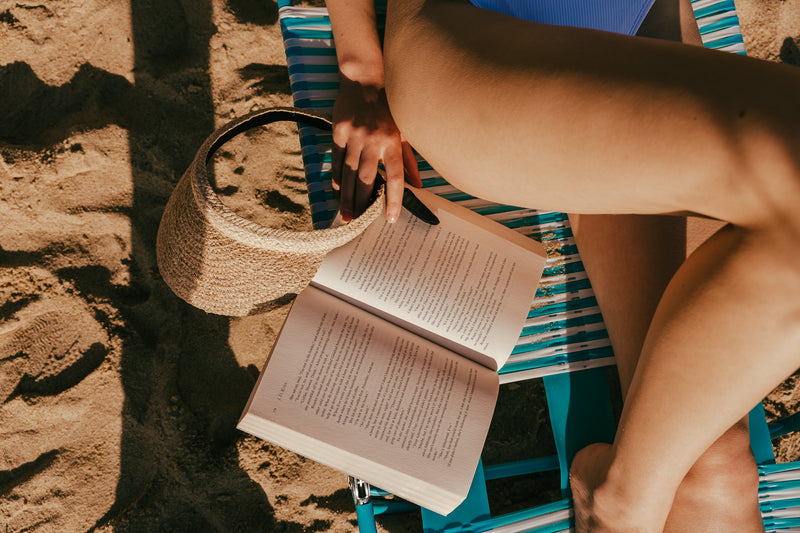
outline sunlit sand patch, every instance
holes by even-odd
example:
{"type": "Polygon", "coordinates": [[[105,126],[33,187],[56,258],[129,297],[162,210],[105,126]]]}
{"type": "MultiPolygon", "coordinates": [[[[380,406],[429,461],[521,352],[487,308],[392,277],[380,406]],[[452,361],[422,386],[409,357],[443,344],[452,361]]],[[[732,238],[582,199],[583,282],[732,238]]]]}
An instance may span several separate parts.
{"type": "Polygon", "coordinates": [[[21,2],[6,4],[6,24],[0,24],[0,40],[3,44],[3,64],[22,60],[31,66],[41,80],[51,85],[61,85],[69,81],[81,65],[87,63],[108,72],[124,76],[131,82],[134,59],[131,43],[131,14],[125,3],[113,2],[72,0],[65,2],[21,2]]]}
{"type": "Polygon", "coordinates": [[[92,526],[113,503],[120,471],[119,452],[122,421],[123,392],[118,376],[119,341],[108,333],[114,319],[92,308],[81,298],[72,294],[74,287],[41,269],[19,267],[0,269],[0,300],[4,302],[0,318],[0,439],[3,445],[0,455],[0,477],[5,495],[0,501],[0,516],[11,530],[24,530],[45,523],[54,530],[85,530],[92,526]]]}
{"type": "Polygon", "coordinates": [[[108,339],[106,333],[86,308],[74,305],[70,306],[57,301],[51,301],[45,310],[26,320],[13,330],[0,336],[0,401],[5,402],[18,395],[53,395],[74,386],[100,365],[108,352],[108,339]]]}

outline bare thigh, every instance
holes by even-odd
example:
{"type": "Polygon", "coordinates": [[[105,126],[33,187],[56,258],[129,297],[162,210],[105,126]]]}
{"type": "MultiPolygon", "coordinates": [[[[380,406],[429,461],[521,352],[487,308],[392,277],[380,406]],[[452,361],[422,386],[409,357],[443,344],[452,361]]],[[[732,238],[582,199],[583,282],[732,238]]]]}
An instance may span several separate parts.
{"type": "Polygon", "coordinates": [[[779,208],[800,227],[800,216],[790,201],[800,197],[800,182],[796,178],[800,157],[796,153],[800,110],[788,110],[783,103],[793,101],[800,86],[800,77],[795,72],[752,59],[656,39],[639,39],[597,31],[532,23],[449,0],[406,0],[390,2],[385,45],[386,89],[392,113],[403,134],[448,181],[474,195],[504,203],[586,214],[641,214],[694,213],[748,227],[764,224],[779,208]]]}
{"type": "MultiPolygon", "coordinates": [[[[667,284],[687,256],[725,224],[719,221],[692,217],[648,215],[638,216],[570,215],[582,259],[593,285],[615,353],[622,391],[625,395],[633,377],[652,318],[667,284]]],[[[724,434],[695,464],[677,492],[665,531],[685,531],[687,523],[701,531],[761,530],[761,520],[755,497],[758,482],[753,458],[749,448],[746,418],[724,434]]],[[[657,0],[639,34],[702,45],[689,2],[657,0]]]]}
{"type": "MultiPolygon", "coordinates": [[[[582,215],[571,214],[570,218],[583,262],[594,288],[616,356],[623,394],[627,391],[653,314],[668,282],[689,254],[725,224],[719,221],[694,217],[647,215],[582,215]]],[[[681,42],[702,46],[699,32],[688,0],[656,0],[637,35],[681,42]]]]}

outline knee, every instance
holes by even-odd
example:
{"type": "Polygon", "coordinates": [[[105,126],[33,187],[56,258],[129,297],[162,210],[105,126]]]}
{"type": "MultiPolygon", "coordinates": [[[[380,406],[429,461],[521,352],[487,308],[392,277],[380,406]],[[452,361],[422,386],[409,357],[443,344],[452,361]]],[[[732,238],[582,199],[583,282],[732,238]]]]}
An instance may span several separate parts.
{"type": "Polygon", "coordinates": [[[758,471],[750,449],[747,425],[743,422],[736,425],[723,435],[697,462],[685,478],[675,496],[665,532],[687,532],[686,524],[692,524],[694,531],[723,531],[764,532],[757,498],[758,484],[758,471]]]}
{"type": "Polygon", "coordinates": [[[764,132],[759,131],[747,140],[748,147],[742,150],[743,154],[741,168],[735,176],[729,188],[735,200],[732,204],[739,218],[729,220],[736,224],[747,228],[790,237],[795,244],[800,243],[800,211],[796,208],[800,200],[800,156],[797,149],[797,135],[793,138],[777,126],[764,132]]]}
{"type": "Polygon", "coordinates": [[[723,493],[727,490],[744,491],[750,493],[758,488],[758,476],[754,457],[750,448],[749,431],[745,421],[740,421],[731,428],[716,441],[698,460],[686,476],[685,481],[689,484],[708,487],[712,485],[723,493]]]}

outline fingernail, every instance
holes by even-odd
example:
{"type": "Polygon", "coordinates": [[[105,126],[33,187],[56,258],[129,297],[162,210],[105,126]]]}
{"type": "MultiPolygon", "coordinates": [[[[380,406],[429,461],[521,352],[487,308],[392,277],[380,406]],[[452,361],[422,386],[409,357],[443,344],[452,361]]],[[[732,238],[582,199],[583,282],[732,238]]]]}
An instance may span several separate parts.
{"type": "Polygon", "coordinates": [[[346,222],[352,220],[352,214],[351,212],[346,210],[342,210],[341,212],[341,216],[342,220],[346,222]]]}
{"type": "Polygon", "coordinates": [[[396,211],[392,210],[391,211],[387,211],[387,219],[389,223],[394,223],[396,222],[398,217],[398,213],[396,211]]]}

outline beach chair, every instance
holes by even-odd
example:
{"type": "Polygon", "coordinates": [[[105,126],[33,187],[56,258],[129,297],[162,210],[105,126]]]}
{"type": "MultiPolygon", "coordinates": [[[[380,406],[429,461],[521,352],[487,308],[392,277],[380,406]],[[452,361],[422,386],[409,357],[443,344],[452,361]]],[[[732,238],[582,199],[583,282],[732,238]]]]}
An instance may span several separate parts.
{"type": "MultiPolygon", "coordinates": [[[[467,195],[451,186],[423,160],[418,161],[425,188],[546,244],[549,256],[545,271],[519,340],[508,363],[500,369],[501,383],[542,378],[544,385],[557,455],[524,460],[509,464],[478,466],[467,501],[446,517],[421,509],[424,531],[461,532],[493,531],[497,532],[528,531],[544,533],[572,530],[568,482],[569,461],[577,450],[592,442],[614,440],[614,418],[606,368],[614,365],[612,349],[565,214],[496,204],[467,195]],[[490,513],[485,484],[487,480],[550,471],[558,473],[562,498],[544,505],[499,516],[490,513]]],[[[337,94],[338,71],[327,9],[293,6],[290,0],[279,0],[279,14],[295,106],[330,114],[337,94]]],[[[759,498],[766,531],[800,530],[800,463],[775,464],[771,440],[800,427],[800,416],[768,426],[760,404],[750,414],[751,441],[761,475],[759,498]]],[[[336,213],[336,202],[330,185],[331,133],[300,126],[300,137],[314,227],[326,227],[336,213]]],[[[733,0],[696,0],[692,3],[705,46],[744,55],[745,51],[733,0]]],[[[417,508],[361,481],[350,477],[361,532],[375,531],[374,515],[417,508]]],[[[378,5],[378,24],[382,27],[386,13],[378,5]]]]}

